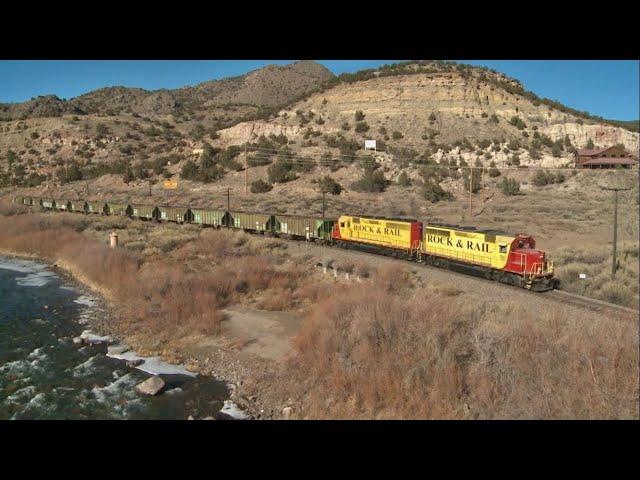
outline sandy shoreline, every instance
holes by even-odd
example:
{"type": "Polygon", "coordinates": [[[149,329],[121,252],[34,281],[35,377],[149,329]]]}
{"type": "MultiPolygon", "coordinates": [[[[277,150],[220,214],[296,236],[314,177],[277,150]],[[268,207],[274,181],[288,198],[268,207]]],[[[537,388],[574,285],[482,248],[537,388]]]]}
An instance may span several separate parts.
{"type": "MultiPolygon", "coordinates": [[[[214,374],[209,358],[203,361],[194,358],[185,359],[178,351],[168,355],[163,351],[155,351],[135,348],[136,340],[124,334],[114,328],[118,307],[107,290],[89,281],[66,262],[55,261],[32,254],[22,253],[0,248],[0,255],[9,258],[31,260],[48,266],[57,275],[81,294],[90,297],[96,304],[92,307],[101,315],[91,315],[86,318],[87,322],[86,326],[93,332],[99,335],[112,337],[114,343],[124,344],[131,347],[136,354],[150,359],[156,357],[171,365],[182,367],[195,374],[212,377],[216,380],[225,382],[228,386],[230,395],[229,400],[234,403],[227,409],[242,411],[251,419],[262,416],[257,409],[246,396],[241,394],[239,387],[243,382],[217,374],[218,368],[214,374]]],[[[236,365],[232,365],[235,371],[236,365]]],[[[222,372],[226,371],[223,367],[222,372]]]]}

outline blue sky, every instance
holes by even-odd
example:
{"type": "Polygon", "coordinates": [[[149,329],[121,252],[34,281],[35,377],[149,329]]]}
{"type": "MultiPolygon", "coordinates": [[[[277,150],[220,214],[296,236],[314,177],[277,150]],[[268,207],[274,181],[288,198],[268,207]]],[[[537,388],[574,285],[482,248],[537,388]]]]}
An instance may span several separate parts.
{"type": "MultiPolygon", "coordinates": [[[[289,60],[153,61],[48,61],[0,61],[0,102],[21,102],[38,95],[54,94],[62,98],[70,98],[97,88],[119,85],[149,89],[176,88],[218,78],[239,75],[268,64],[287,64],[289,60]]],[[[487,66],[520,80],[526,88],[541,96],[557,100],[573,108],[611,119],[634,120],[640,118],[639,108],[639,61],[563,61],[559,60],[547,61],[532,60],[518,61],[464,60],[463,63],[487,66]]],[[[395,60],[319,60],[328,68],[336,74],[375,67],[395,60]]]]}

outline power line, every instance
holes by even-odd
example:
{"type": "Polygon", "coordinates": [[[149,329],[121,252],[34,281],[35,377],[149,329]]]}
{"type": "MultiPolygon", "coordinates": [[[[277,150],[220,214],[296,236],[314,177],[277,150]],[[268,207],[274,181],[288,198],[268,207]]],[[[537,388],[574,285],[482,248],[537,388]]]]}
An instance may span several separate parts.
{"type": "MultiPolygon", "coordinates": [[[[451,171],[465,169],[487,169],[495,168],[501,171],[517,171],[521,172],[532,171],[554,171],[577,172],[587,172],[594,173],[604,171],[620,173],[637,173],[638,168],[624,169],[595,169],[568,167],[551,167],[531,165],[513,166],[496,166],[468,164],[464,165],[449,165],[437,163],[422,163],[407,159],[403,162],[411,164],[410,166],[414,168],[443,169],[451,171]]],[[[272,160],[274,156],[278,159],[290,161],[294,163],[329,167],[333,166],[346,167],[352,165],[360,166],[365,165],[384,164],[375,159],[358,157],[354,157],[354,160],[350,161],[337,158],[323,157],[315,157],[311,155],[288,154],[284,155],[275,155],[260,152],[253,158],[264,160],[272,160]]],[[[402,160],[396,160],[392,163],[396,163],[399,168],[408,168],[401,165],[402,160]]],[[[253,167],[264,166],[273,163],[272,161],[261,165],[257,165],[253,167]]]]}
{"type": "MultiPolygon", "coordinates": [[[[315,164],[322,162],[329,164],[351,165],[355,163],[366,163],[370,164],[381,163],[371,156],[364,157],[356,155],[335,155],[338,158],[334,158],[334,154],[329,157],[316,154],[304,154],[292,152],[288,153],[273,149],[253,149],[254,158],[265,159],[270,159],[273,157],[309,164],[315,164]]],[[[618,172],[637,172],[638,168],[624,169],[591,169],[571,167],[547,167],[536,165],[524,165],[520,166],[495,166],[500,170],[515,171],[536,170],[559,171],[599,171],[604,170],[618,172]]],[[[393,162],[398,164],[407,163],[413,164],[415,168],[426,167],[434,169],[488,168],[495,168],[487,165],[444,165],[440,163],[425,163],[417,162],[415,158],[400,158],[394,156],[393,162]]]]}

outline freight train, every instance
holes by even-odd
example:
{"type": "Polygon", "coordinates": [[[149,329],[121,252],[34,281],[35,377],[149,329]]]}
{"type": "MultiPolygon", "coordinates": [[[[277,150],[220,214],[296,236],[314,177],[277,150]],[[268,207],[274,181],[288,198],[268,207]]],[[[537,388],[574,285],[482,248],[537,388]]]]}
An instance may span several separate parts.
{"type": "Polygon", "coordinates": [[[544,251],[538,250],[533,237],[525,234],[512,235],[494,230],[480,230],[473,227],[426,223],[410,219],[343,215],[336,219],[187,207],[142,205],[125,203],[16,196],[13,202],[30,206],[39,206],[46,210],[131,217],[146,220],[198,224],[204,227],[241,229],[250,232],[278,236],[367,251],[484,277],[488,279],[536,291],[551,290],[557,286],[553,264],[544,251]]]}

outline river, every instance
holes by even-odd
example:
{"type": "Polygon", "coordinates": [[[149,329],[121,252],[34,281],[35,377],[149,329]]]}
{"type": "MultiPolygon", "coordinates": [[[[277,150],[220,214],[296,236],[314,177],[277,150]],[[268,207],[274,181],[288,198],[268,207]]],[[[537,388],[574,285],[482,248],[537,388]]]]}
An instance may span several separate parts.
{"type": "Polygon", "coordinates": [[[201,418],[218,416],[229,393],[225,384],[214,379],[201,376],[173,375],[161,375],[167,383],[166,392],[154,397],[142,396],[135,391],[135,386],[149,377],[148,373],[127,365],[125,361],[108,357],[106,344],[91,345],[77,344],[72,341],[88,328],[87,319],[100,313],[93,299],[83,294],[59,276],[47,265],[36,262],[0,256],[0,420],[13,419],[186,419],[190,416],[201,418]]]}

